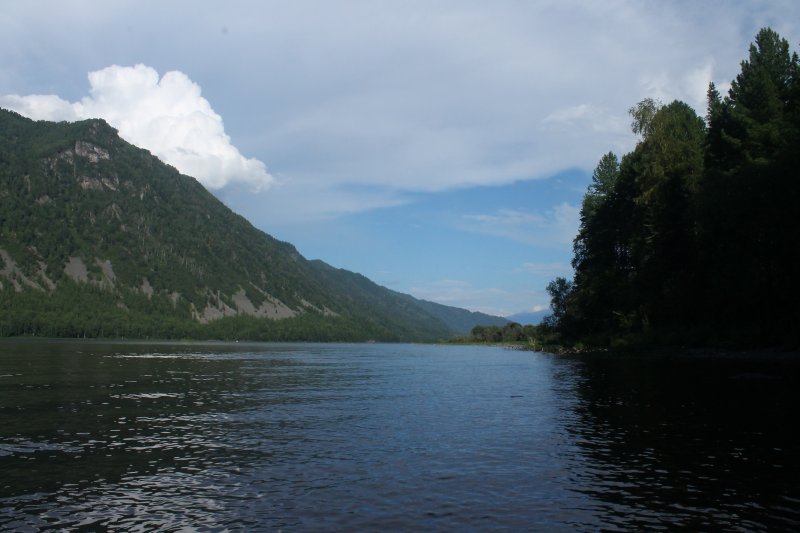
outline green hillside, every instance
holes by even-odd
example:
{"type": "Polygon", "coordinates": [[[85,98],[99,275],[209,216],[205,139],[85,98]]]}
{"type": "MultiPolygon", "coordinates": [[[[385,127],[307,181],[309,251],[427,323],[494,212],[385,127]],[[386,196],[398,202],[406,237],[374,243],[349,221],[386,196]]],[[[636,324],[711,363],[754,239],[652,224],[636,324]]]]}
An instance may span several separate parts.
{"type": "Polygon", "coordinates": [[[439,340],[498,318],[418,300],[376,285],[362,276],[303,258],[292,245],[272,238],[226,207],[195,180],[118,137],[116,130],[100,119],[72,123],[35,122],[5,109],[0,112],[0,336],[16,335],[146,337],[243,338],[258,340],[369,340],[404,341],[439,340]]]}

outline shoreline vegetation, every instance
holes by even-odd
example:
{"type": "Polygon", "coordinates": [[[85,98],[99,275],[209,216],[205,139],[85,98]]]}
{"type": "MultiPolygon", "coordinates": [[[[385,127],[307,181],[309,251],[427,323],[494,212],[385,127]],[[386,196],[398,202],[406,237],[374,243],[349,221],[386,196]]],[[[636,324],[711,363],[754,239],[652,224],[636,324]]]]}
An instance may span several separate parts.
{"type": "Polygon", "coordinates": [[[548,285],[552,312],[529,338],[557,347],[564,352],[661,350],[763,353],[795,353],[800,347],[800,290],[796,270],[800,260],[800,226],[797,215],[800,186],[800,60],[786,40],[767,27],[759,32],[724,98],[712,82],[707,89],[707,114],[700,118],[688,104],[678,101],[665,104],[647,97],[630,109],[632,131],[640,138],[633,151],[619,158],[611,151],[600,159],[582,203],[579,232],[574,241],[573,279],[557,278],[548,285]]]}
{"type": "Polygon", "coordinates": [[[492,346],[511,350],[528,351],[567,357],[572,356],[624,357],[689,358],[696,357],[706,359],[711,358],[752,360],[750,359],[800,360],[800,351],[795,349],[767,348],[729,348],[708,346],[706,347],[649,345],[645,344],[627,346],[623,348],[615,348],[574,344],[570,345],[541,343],[535,339],[531,339],[525,342],[518,341],[502,342],[484,342],[466,339],[462,338],[452,339],[444,344],[470,346],[492,346]]]}
{"type": "Polygon", "coordinates": [[[582,203],[578,236],[574,239],[573,279],[558,277],[547,286],[553,312],[539,325],[473,325],[494,318],[423,301],[379,287],[364,277],[302,258],[292,246],[261,233],[214,199],[201,185],[121,140],[107,124],[93,120],[75,124],[35,122],[4,111],[0,128],[7,164],[0,171],[8,182],[0,197],[0,249],[3,267],[0,285],[0,338],[72,338],[282,342],[436,342],[514,345],[556,353],[676,351],[795,353],[800,347],[800,287],[795,270],[800,262],[800,224],[797,217],[800,189],[800,58],[777,33],[766,27],[759,32],[725,97],[710,83],[705,118],[680,100],[666,104],[647,98],[630,108],[632,131],[640,137],[633,151],[619,157],[611,151],[600,159],[582,203]],[[273,306],[293,312],[286,318],[266,319],[241,312],[273,306]],[[82,255],[87,270],[75,279],[63,267],[82,255]],[[80,154],[89,138],[104,157],[88,159],[80,154]],[[126,174],[128,181],[103,185],[102,175],[126,174]],[[146,195],[159,210],[149,212],[141,199],[146,195]],[[96,181],[73,182],[80,172],[96,181]],[[454,331],[467,331],[471,333],[445,340],[454,331]]]}

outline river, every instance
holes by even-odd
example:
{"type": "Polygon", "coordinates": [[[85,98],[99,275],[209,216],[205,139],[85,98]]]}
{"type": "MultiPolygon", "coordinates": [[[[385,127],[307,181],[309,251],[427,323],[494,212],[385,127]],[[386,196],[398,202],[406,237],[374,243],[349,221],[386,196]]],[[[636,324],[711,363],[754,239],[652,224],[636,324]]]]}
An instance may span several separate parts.
{"type": "Polygon", "coordinates": [[[0,342],[0,530],[34,531],[47,528],[95,530],[314,531],[573,531],[666,529],[747,531],[800,529],[800,443],[795,436],[800,406],[800,361],[789,357],[636,356],[563,356],[486,347],[363,344],[132,343],[39,341],[0,342]]]}

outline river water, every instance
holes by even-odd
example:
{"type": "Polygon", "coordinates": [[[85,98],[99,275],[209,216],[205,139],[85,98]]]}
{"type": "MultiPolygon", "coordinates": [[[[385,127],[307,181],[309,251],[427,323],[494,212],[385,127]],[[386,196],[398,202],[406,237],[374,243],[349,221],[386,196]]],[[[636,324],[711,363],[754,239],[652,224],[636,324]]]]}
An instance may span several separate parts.
{"type": "Polygon", "coordinates": [[[788,357],[746,358],[646,356],[565,357],[487,347],[395,345],[259,344],[174,344],[7,341],[0,343],[0,530],[33,531],[49,528],[94,530],[315,531],[573,531],[665,529],[750,531],[800,529],[800,444],[795,436],[800,406],[800,362],[788,357]]]}

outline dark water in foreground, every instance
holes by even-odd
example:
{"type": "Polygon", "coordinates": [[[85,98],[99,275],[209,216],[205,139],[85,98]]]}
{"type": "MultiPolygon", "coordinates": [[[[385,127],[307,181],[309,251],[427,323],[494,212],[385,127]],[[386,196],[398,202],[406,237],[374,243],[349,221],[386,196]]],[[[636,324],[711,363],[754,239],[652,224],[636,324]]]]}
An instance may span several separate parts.
{"type": "Polygon", "coordinates": [[[794,435],[800,411],[800,361],[670,357],[561,357],[493,348],[396,345],[135,344],[0,342],[0,530],[55,528],[126,530],[395,530],[410,531],[567,530],[795,530],[800,528],[800,444],[794,435]]]}

